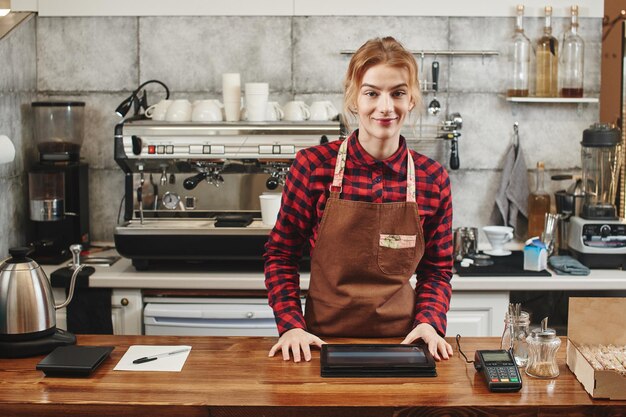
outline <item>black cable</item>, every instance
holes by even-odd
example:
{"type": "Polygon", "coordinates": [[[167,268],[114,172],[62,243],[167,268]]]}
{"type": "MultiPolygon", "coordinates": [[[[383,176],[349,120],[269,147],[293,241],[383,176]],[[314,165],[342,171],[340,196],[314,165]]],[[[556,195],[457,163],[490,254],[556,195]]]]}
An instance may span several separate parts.
{"type": "Polygon", "coordinates": [[[474,361],[470,361],[465,354],[461,349],[460,344],[461,335],[459,334],[457,334],[455,340],[456,338],[456,342],[459,353],[463,356],[467,364],[468,363],[474,363],[474,361]]]}
{"type": "Polygon", "coordinates": [[[125,194],[121,199],[118,211],[117,219],[117,223],[119,226],[120,222],[120,217],[122,210],[122,206],[125,200],[125,194]]]}

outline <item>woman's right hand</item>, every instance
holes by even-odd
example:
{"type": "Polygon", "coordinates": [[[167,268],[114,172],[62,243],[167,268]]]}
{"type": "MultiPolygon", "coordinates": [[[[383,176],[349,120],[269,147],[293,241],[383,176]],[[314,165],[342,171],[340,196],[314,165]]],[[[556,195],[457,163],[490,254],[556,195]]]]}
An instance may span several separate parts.
{"type": "Polygon", "coordinates": [[[304,355],[304,361],[311,361],[311,354],[310,345],[314,345],[321,349],[321,345],[327,343],[318,337],[300,328],[294,328],[287,331],[281,335],[278,341],[269,351],[269,357],[273,357],[276,352],[280,349],[282,352],[283,360],[290,360],[290,350],[293,354],[294,362],[301,362],[301,351],[304,355]]]}

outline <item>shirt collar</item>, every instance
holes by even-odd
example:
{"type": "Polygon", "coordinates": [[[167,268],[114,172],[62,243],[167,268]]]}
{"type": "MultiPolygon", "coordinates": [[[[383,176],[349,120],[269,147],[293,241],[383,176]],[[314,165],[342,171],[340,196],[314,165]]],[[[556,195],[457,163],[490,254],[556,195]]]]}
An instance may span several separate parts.
{"type": "Polygon", "coordinates": [[[407,157],[407,148],[405,139],[401,134],[400,138],[399,147],[396,152],[385,160],[377,160],[367,153],[358,140],[358,128],[349,136],[349,149],[348,154],[353,156],[352,161],[357,164],[367,166],[373,168],[382,164],[392,171],[400,174],[405,168],[407,157]]]}

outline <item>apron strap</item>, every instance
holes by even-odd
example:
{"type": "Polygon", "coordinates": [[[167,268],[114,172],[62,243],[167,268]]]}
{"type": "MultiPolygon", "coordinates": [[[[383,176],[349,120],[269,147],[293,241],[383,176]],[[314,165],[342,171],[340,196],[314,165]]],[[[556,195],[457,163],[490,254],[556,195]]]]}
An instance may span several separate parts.
{"type": "MultiPolygon", "coordinates": [[[[334,173],[333,181],[329,189],[332,197],[339,198],[342,191],[342,185],[345,168],[349,138],[346,138],[341,144],[338,153],[334,173]]],[[[407,146],[407,152],[408,156],[407,161],[407,189],[406,202],[415,202],[416,198],[415,165],[410,151],[407,146]]]]}

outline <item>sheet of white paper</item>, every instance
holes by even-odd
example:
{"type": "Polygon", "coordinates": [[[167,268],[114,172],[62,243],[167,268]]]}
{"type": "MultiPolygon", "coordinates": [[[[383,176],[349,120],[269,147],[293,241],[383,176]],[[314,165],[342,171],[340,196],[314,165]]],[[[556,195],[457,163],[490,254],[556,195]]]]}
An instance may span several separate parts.
{"type": "Polygon", "coordinates": [[[162,346],[160,345],[131,345],[115,367],[114,370],[119,371],[159,371],[180,372],[191,350],[191,346],[179,345],[162,346]],[[133,365],[132,361],[141,358],[180,350],[187,348],[189,351],[174,354],[169,356],[160,357],[152,361],[133,365]]]}

